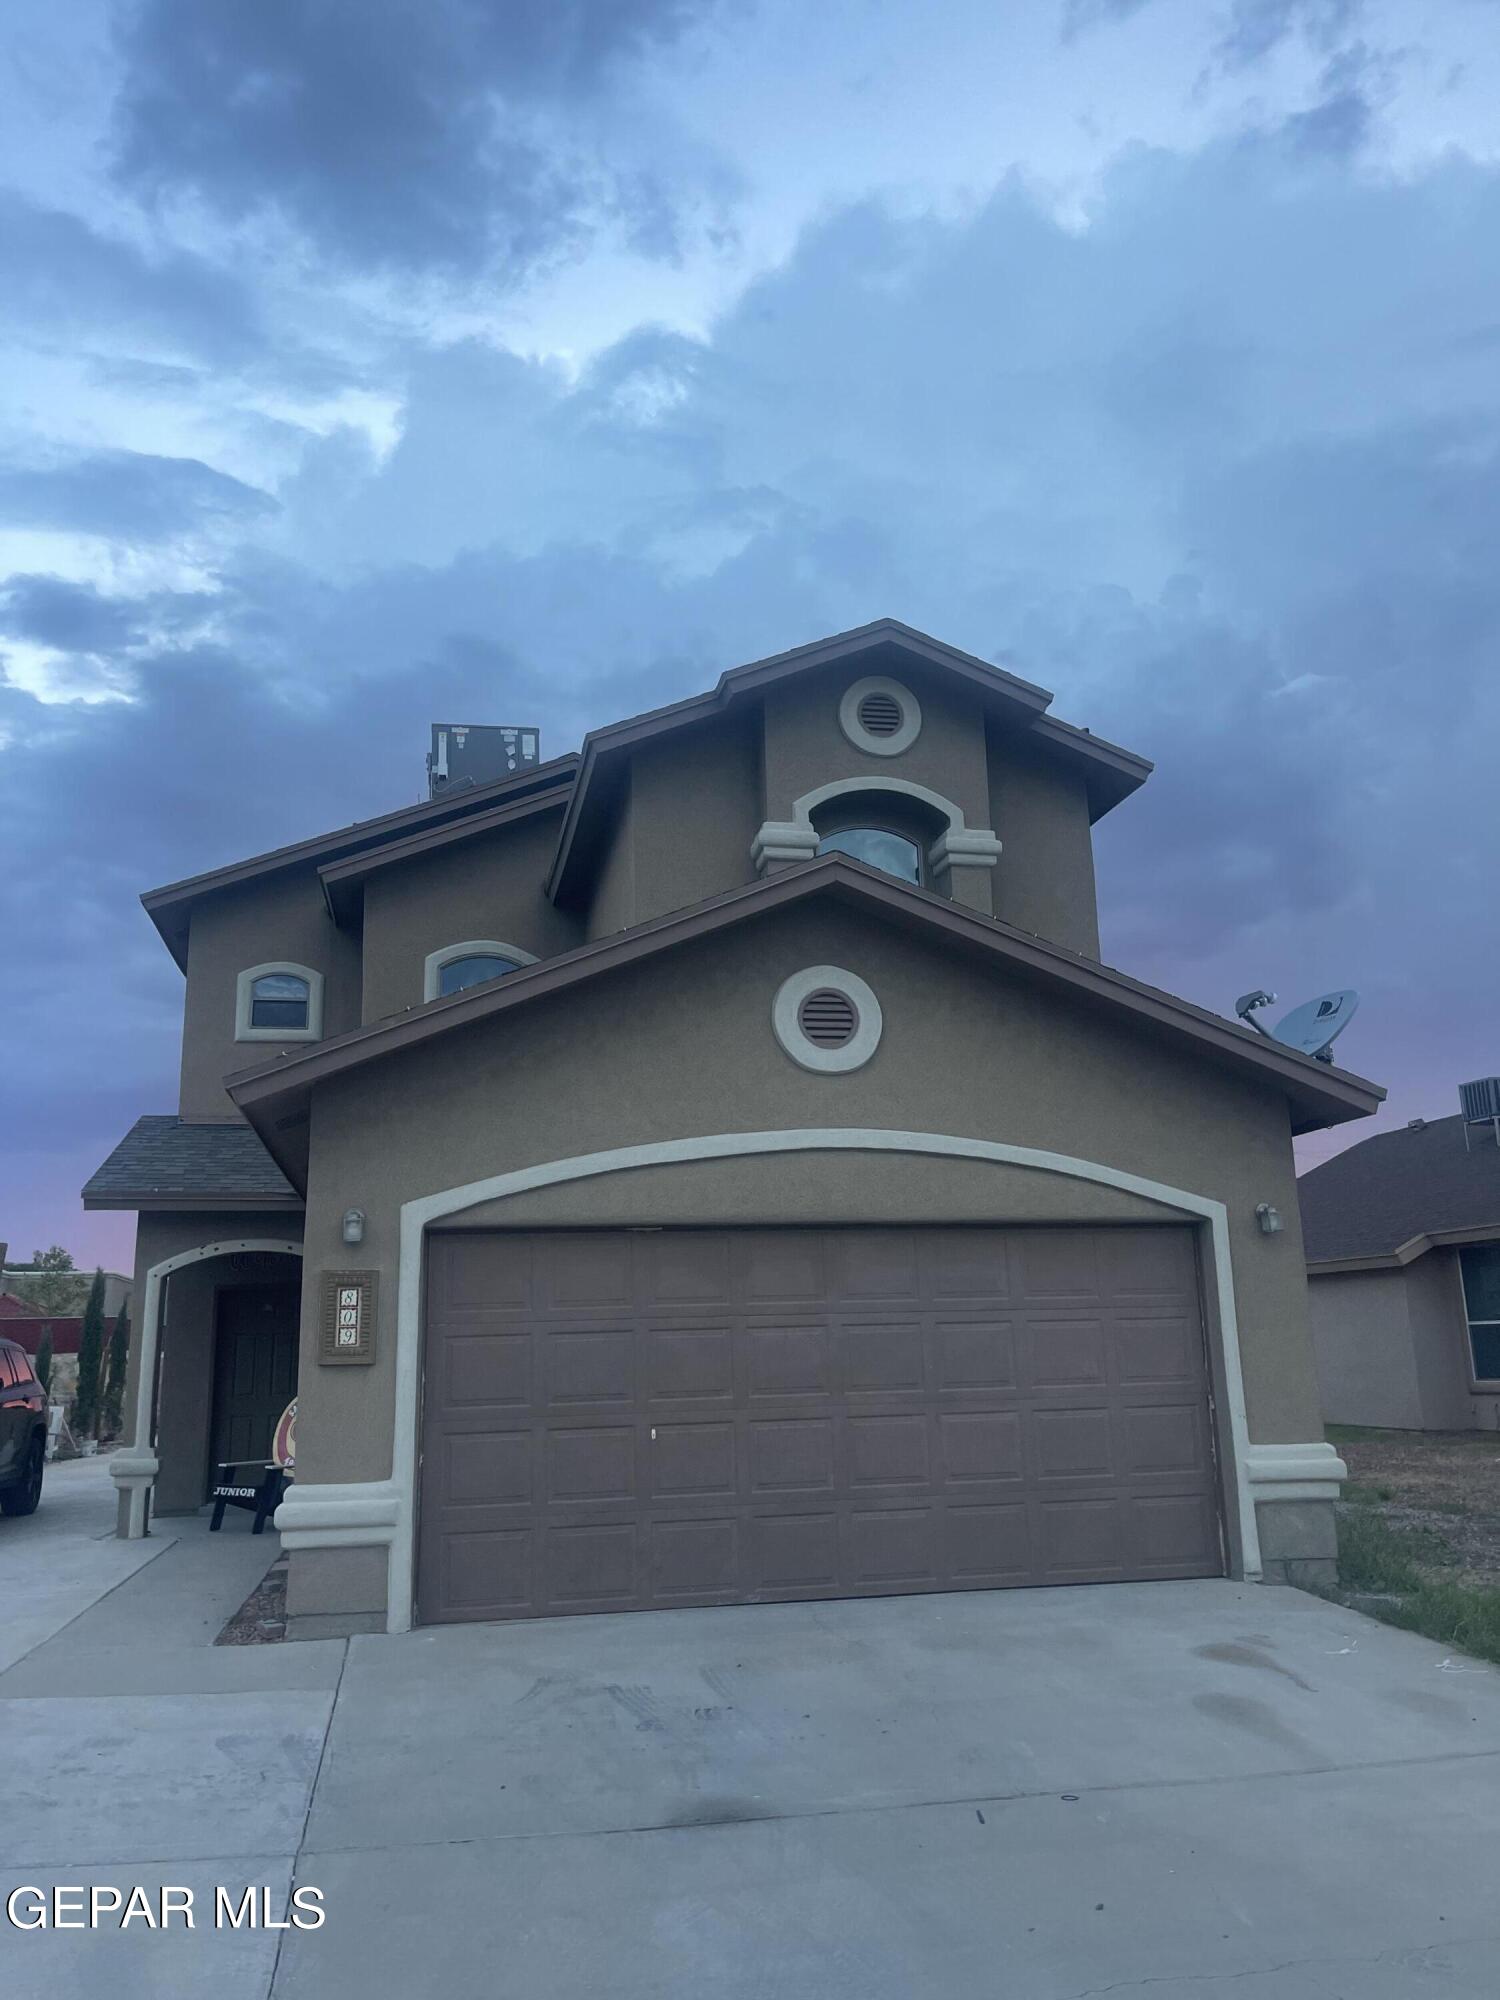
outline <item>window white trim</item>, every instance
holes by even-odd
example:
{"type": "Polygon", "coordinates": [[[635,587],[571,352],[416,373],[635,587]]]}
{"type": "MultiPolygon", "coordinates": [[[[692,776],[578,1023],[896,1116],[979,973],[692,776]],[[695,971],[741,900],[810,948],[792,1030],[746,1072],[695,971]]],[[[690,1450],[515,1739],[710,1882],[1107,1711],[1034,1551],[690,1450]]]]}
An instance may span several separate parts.
{"type": "Polygon", "coordinates": [[[449,945],[428,954],[424,962],[424,1002],[440,998],[440,976],[443,968],[454,961],[469,957],[488,956],[509,958],[519,967],[536,963],[536,956],[513,944],[492,940],[471,940],[449,945]]]}
{"type": "Polygon", "coordinates": [[[863,795],[887,795],[917,801],[946,821],[945,831],[927,849],[928,866],[936,876],[955,865],[986,868],[997,865],[1003,844],[991,829],[968,826],[961,808],[953,801],[924,786],[900,779],[866,774],[825,783],[794,801],[790,820],[764,822],[752,841],[752,865],[763,875],[772,863],[808,861],[816,856],[819,840],[812,815],[836,800],[863,795]]]}
{"type": "Polygon", "coordinates": [[[281,1044],[314,1041],[322,1038],[324,979],[321,973],[305,965],[289,962],[270,962],[242,970],[237,978],[235,1036],[236,1042],[276,1042],[281,1044]],[[308,989],[307,1025],[303,1028],[257,1027],[252,1024],[253,984],[260,977],[277,974],[295,976],[306,981],[308,989]]]}
{"type": "Polygon", "coordinates": [[[1255,1581],[1263,1573],[1254,1502],[1301,1497],[1299,1488],[1315,1487],[1314,1497],[1334,1497],[1346,1470],[1333,1447],[1316,1441],[1254,1446],[1249,1444],[1227,1206],[1218,1200],[1098,1163],[1039,1149],[948,1134],[877,1128],[800,1128],[755,1132],[723,1133],[620,1147],[529,1166],[410,1200],[401,1207],[391,1477],[340,1484],[296,1483],[278,1510],[275,1526],[298,1536],[293,1547],[384,1546],[388,1549],[388,1631],[411,1629],[415,1577],[414,1506],[421,1365],[424,1237],[429,1224],[483,1202],[614,1172],[714,1159],[821,1150],[927,1155],[1022,1166],[1136,1193],[1199,1218],[1209,1238],[1205,1277],[1217,1314],[1217,1341],[1223,1374],[1224,1407],[1219,1413],[1233,1573],[1255,1581]]]}
{"type": "Polygon", "coordinates": [[[858,680],[847,689],[839,704],[839,722],[844,735],[855,747],[868,754],[884,757],[900,755],[912,746],[920,733],[922,722],[920,705],[910,690],[900,683],[887,677],[869,677],[858,680]],[[902,713],[902,725],[891,735],[875,735],[866,729],[859,717],[859,709],[866,698],[873,694],[886,695],[896,702],[902,713]]]}
{"type": "Polygon", "coordinates": [[[832,965],[814,965],[790,975],[777,991],[772,1008],[772,1026],[779,1044],[792,1061],[807,1070],[824,1073],[843,1073],[860,1068],[873,1057],[883,1030],[883,1014],[875,994],[866,982],[849,971],[832,965]],[[845,994],[855,1008],[858,1023],[849,1042],[834,1048],[819,1047],[804,1034],[798,1014],[803,1002],[812,992],[828,989],[845,994]]]}

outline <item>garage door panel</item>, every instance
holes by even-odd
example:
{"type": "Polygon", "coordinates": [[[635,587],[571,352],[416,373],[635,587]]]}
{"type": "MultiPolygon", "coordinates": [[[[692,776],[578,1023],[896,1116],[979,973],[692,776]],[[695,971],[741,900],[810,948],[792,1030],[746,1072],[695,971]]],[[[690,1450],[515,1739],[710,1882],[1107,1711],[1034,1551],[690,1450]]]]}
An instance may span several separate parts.
{"type": "Polygon", "coordinates": [[[943,1412],[937,1416],[941,1457],[947,1487],[1002,1480],[1016,1482],[1026,1478],[1023,1424],[1019,1411],[943,1412]]]}
{"type": "Polygon", "coordinates": [[[533,1616],[667,1605],[1220,1573],[1222,1556],[1195,1254],[1188,1230],[960,1229],[443,1233],[430,1239],[418,1609],[425,1621],[533,1616]]]}
{"type": "Polygon", "coordinates": [[[745,1395],[751,1403],[783,1397],[831,1396],[837,1388],[833,1327],[823,1320],[783,1324],[748,1324],[740,1338],[745,1360],[745,1395]]]}
{"type": "Polygon", "coordinates": [[[917,1232],[885,1227],[873,1230],[852,1229],[826,1233],[830,1248],[830,1281],[834,1299],[852,1304],[873,1299],[886,1303],[919,1296],[917,1232]]]}
{"type": "Polygon", "coordinates": [[[1035,1479],[1044,1484],[1080,1479],[1110,1480],[1116,1475],[1112,1412],[1106,1407],[1088,1408],[1056,1408],[1033,1410],[1030,1427],[1035,1479]]]}
{"type": "Polygon", "coordinates": [[[634,1425],[556,1430],[546,1436],[546,1497],[553,1503],[616,1501],[633,1502],[636,1489],[636,1433],[634,1425]]]}
{"type": "Polygon", "coordinates": [[[914,1320],[898,1323],[863,1321],[857,1318],[844,1320],[841,1331],[843,1385],[851,1395],[909,1391],[919,1392],[924,1388],[926,1343],[921,1322],[914,1320]]]}
{"type": "Polygon", "coordinates": [[[748,1230],[736,1233],[732,1244],[740,1296],[749,1310],[776,1303],[797,1305],[822,1304],[828,1296],[826,1236],[815,1230],[748,1230]]]}
{"type": "Polygon", "coordinates": [[[733,1517],[704,1520],[657,1521],[650,1528],[652,1597],[657,1603],[720,1601],[733,1602],[741,1595],[740,1558],[740,1523],[733,1517]]]}
{"type": "Polygon", "coordinates": [[[852,1512],[847,1521],[845,1573],[856,1588],[905,1586],[912,1589],[937,1587],[940,1578],[936,1554],[939,1539],[933,1510],[925,1508],[864,1509],[852,1512]]]}
{"type": "Polygon", "coordinates": [[[547,1585],[543,1611],[600,1610],[631,1605],[640,1595],[637,1573],[637,1531],[633,1521],[614,1524],[585,1523],[552,1527],[542,1531],[538,1565],[547,1585]]]}
{"type": "Polygon", "coordinates": [[[981,1391],[994,1392],[1012,1390],[1018,1387],[1016,1329],[1013,1322],[986,1317],[969,1321],[952,1320],[945,1317],[937,1320],[935,1344],[936,1386],[943,1392],[981,1391]]]}
{"type": "Polygon", "coordinates": [[[734,1402],[736,1394],[734,1333],[730,1323],[715,1325],[646,1326],[639,1342],[643,1358],[643,1392],[653,1405],[664,1407],[691,1402],[734,1402]]]}
{"type": "Polygon", "coordinates": [[[637,1342],[628,1326],[609,1328],[562,1327],[543,1336],[543,1367],[546,1403],[559,1411],[573,1405],[615,1405],[632,1408],[636,1398],[635,1374],[637,1342]]]}
{"type": "Polygon", "coordinates": [[[435,1385],[439,1405],[529,1408],[533,1400],[533,1341],[529,1333],[503,1334],[455,1334],[445,1344],[429,1385],[429,1393],[435,1385]]]}
{"type": "Polygon", "coordinates": [[[749,1493],[752,1498],[765,1495],[835,1490],[835,1427],[831,1418],[782,1420],[759,1420],[749,1424],[749,1493]]]}
{"type": "Polygon", "coordinates": [[[837,1591],[840,1578],[838,1519],[833,1513],[756,1515],[747,1523],[746,1538],[749,1570],[747,1596],[798,1593],[825,1594],[837,1591]]]}
{"type": "Polygon", "coordinates": [[[931,1487],[932,1479],[928,1416],[916,1413],[908,1415],[874,1416],[850,1416],[846,1421],[847,1480],[851,1489],[900,1485],[931,1487]]]}
{"type": "Polygon", "coordinates": [[[703,1424],[675,1424],[654,1426],[649,1441],[652,1497],[670,1499],[692,1496],[711,1496],[732,1500],[737,1494],[735,1436],[733,1424],[723,1422],[703,1424]]]}

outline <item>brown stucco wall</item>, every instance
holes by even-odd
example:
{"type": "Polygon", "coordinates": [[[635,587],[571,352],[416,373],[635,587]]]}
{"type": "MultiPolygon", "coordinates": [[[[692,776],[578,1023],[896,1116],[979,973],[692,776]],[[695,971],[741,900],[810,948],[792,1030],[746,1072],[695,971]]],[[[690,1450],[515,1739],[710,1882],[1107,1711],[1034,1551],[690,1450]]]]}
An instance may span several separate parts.
{"type": "Polygon", "coordinates": [[[1008,922],[1092,957],[1099,957],[1097,902],[1088,806],[1083,779],[1029,744],[1018,733],[991,726],[988,745],[989,820],[1003,845],[992,882],[993,914],[1008,922]]]}
{"type": "Polygon", "coordinates": [[[906,781],[937,792],[957,804],[971,827],[990,825],[982,709],[978,697],[947,679],[913,673],[900,676],[922,706],[922,727],[915,742],[905,751],[889,758],[870,754],[849,741],[839,725],[839,702],[848,688],[868,673],[847,666],[800,676],[769,691],[764,699],[764,818],[786,821],[797,798],[829,782],[863,776],[906,781]]]}
{"type": "MultiPolygon", "coordinates": [[[[214,1327],[214,1293],[217,1286],[271,1273],[275,1265],[244,1267],[227,1257],[208,1259],[184,1268],[167,1279],[166,1318],[160,1345],[160,1393],[157,1416],[157,1448],[162,1467],[152,1499],[153,1512],[163,1514],[194,1510],[202,1503],[210,1440],[214,1327]]],[[[302,1239],[302,1218],[294,1213],[238,1213],[146,1212],[138,1217],[130,1349],[124,1405],[124,1437],[132,1443],[142,1340],[140,1314],[144,1311],[147,1276],[152,1267],[185,1251],[213,1243],[253,1240],[294,1243],[302,1239]]]]}
{"type": "Polygon", "coordinates": [[[585,928],[589,940],[613,934],[631,925],[635,906],[635,863],[634,812],[631,775],[627,768],[619,784],[614,813],[596,863],[593,888],[585,928]]]}
{"type": "Polygon", "coordinates": [[[187,1119],[222,1120],[239,1116],[221,1087],[224,1075],[274,1056],[277,1045],[268,1041],[235,1041],[237,975],[250,966],[279,960],[302,964],[323,973],[325,981],[323,1032],[326,1038],[360,1025],[361,976],[359,943],[335,928],[327,913],[316,873],[311,868],[276,876],[204,899],[193,909],[189,941],[181,1072],[180,1115],[187,1119]]]}
{"type": "Polygon", "coordinates": [[[485,938],[512,944],[540,959],[570,949],[584,941],[584,926],[575,914],[558,909],[545,895],[543,885],[556,845],[562,815],[561,806],[374,873],[366,883],[364,898],[363,1019],[372,1021],[424,1002],[424,960],[432,952],[462,941],[485,938]]]}
{"type": "MultiPolygon", "coordinates": [[[[1321,1418],[1306,1321],[1306,1296],[1286,1109],[1276,1094],[1073,999],[951,960],[859,913],[804,906],[681,951],[321,1088],[314,1097],[308,1223],[309,1272],[345,1264],[338,1219],[351,1204],[367,1212],[367,1236],[356,1260],[381,1271],[378,1360],[372,1369],[318,1369],[312,1288],[304,1318],[300,1432],[303,1477],[316,1482],[388,1477],[400,1203],[518,1166],[626,1144],[709,1132],[820,1125],[913,1128],[996,1139],[1081,1156],[1228,1203],[1251,1439],[1270,1442],[1318,1437],[1321,1418]],[[782,978],[802,965],[827,959],[870,979],[885,1009],[885,1039],[870,1065],[847,1076],[812,1075],[789,1062],[770,1032],[770,1002],[782,978]],[[1282,1235],[1261,1236],[1253,1209],[1270,1200],[1287,1218],[1282,1235]]],[[[800,1165],[775,1176],[760,1162],[680,1169],[673,1219],[796,1221],[887,1216],[897,1195],[905,1219],[951,1220],[956,1176],[924,1159],[842,1155],[827,1167],[840,1189],[825,1205],[815,1170],[800,1165]]],[[[517,1220],[616,1220],[641,1198],[617,1186],[529,1199],[517,1220]]],[[[1057,1180],[1056,1216],[1072,1216],[1081,1196],[1057,1180]]],[[[1027,1214],[1042,1213],[1050,1195],[1030,1191],[1027,1214]]],[[[996,1203],[1019,1199],[1014,1176],[996,1203]]],[[[964,1192],[965,1214],[983,1198],[964,1192]]]]}
{"type": "Polygon", "coordinates": [[[602,936],[718,895],[754,879],[750,856],[752,839],[760,823],[760,718],[753,712],[728,717],[642,745],[631,762],[601,854],[587,928],[589,938],[602,936]]]}

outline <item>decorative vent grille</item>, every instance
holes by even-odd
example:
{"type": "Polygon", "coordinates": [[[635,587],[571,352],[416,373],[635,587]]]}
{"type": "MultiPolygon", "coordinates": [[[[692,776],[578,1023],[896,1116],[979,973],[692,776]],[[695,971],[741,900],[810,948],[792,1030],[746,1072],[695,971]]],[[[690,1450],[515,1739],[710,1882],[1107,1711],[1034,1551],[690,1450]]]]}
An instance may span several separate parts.
{"type": "Polygon", "coordinates": [[[798,1024],[807,1040],[820,1049],[838,1049],[848,1044],[858,1028],[859,1016],[853,1000],[845,993],[829,988],[821,988],[811,993],[802,1001],[798,1010],[798,1024]]]}
{"type": "Polygon", "coordinates": [[[898,700],[888,692],[876,691],[865,695],[859,704],[857,714],[860,725],[868,734],[879,737],[894,736],[901,727],[904,719],[902,707],[898,700]]]}

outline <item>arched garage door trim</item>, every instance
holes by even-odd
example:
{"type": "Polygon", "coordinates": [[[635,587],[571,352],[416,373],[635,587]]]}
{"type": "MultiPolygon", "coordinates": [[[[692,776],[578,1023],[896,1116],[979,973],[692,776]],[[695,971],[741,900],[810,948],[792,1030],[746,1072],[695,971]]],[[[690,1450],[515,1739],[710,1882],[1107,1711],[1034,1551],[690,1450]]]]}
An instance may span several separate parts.
{"type": "Polygon", "coordinates": [[[466,1208],[538,1188],[630,1169],[750,1155],[823,1150],[937,1155],[1033,1168],[1134,1193],[1201,1218],[1209,1229],[1226,1409],[1220,1416],[1235,1496],[1241,1572],[1249,1579],[1260,1575],[1227,1209],[1217,1200],[1095,1162],[1043,1150],[948,1134],[867,1128],[803,1128],[786,1130],[706,1135],[600,1151],[503,1173],[410,1201],[402,1206],[395,1367],[392,1479],[322,1487],[297,1485],[276,1516],[286,1545],[293,1548],[388,1544],[388,1631],[403,1632],[411,1627],[414,1598],[415,1490],[422,1337],[423,1236],[429,1226],[466,1208]]]}

